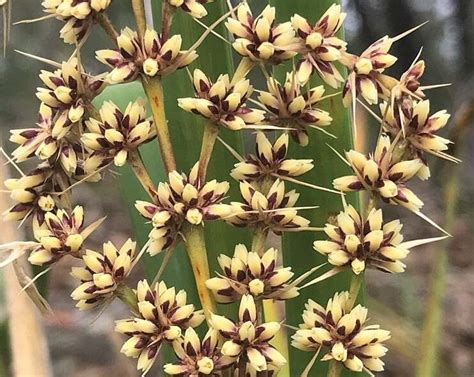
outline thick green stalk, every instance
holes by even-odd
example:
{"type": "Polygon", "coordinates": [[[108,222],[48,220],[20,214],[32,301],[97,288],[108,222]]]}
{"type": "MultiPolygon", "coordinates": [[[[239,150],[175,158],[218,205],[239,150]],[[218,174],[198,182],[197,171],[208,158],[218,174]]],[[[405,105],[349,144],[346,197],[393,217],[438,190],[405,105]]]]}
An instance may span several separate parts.
{"type": "Polygon", "coordinates": [[[137,297],[135,293],[131,288],[124,284],[123,284],[119,286],[118,286],[116,290],[117,297],[125,303],[132,311],[137,312],[138,312],[138,306],[137,297]]]}
{"type": "Polygon", "coordinates": [[[193,270],[197,291],[207,320],[209,321],[211,313],[216,313],[217,311],[214,299],[204,283],[210,278],[208,259],[204,235],[204,231],[202,226],[192,225],[186,222],[183,226],[182,231],[185,241],[185,245],[190,262],[193,270]]]}
{"type": "Polygon", "coordinates": [[[163,91],[163,87],[159,76],[154,78],[142,78],[142,84],[149,101],[160,147],[161,155],[166,171],[168,172],[176,170],[176,163],[174,155],[174,151],[168,126],[168,122],[166,117],[163,91]]]}
{"type": "Polygon", "coordinates": [[[327,377],[339,377],[341,374],[341,369],[342,369],[340,361],[332,360],[329,362],[327,377]]]}

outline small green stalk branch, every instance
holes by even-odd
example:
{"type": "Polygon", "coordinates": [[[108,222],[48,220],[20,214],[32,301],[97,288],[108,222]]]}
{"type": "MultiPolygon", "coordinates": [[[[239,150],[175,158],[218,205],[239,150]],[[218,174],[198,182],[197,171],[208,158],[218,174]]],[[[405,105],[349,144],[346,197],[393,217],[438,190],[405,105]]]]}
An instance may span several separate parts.
{"type": "Polygon", "coordinates": [[[154,78],[142,78],[142,84],[149,101],[151,108],[160,148],[162,160],[166,170],[168,172],[176,170],[176,163],[175,161],[174,152],[165,111],[163,89],[160,77],[156,77],[154,78]]]}
{"type": "Polygon", "coordinates": [[[335,360],[331,360],[329,363],[327,377],[339,377],[341,374],[341,364],[340,362],[335,360]]]}
{"type": "Polygon", "coordinates": [[[364,275],[365,274],[361,273],[357,275],[356,274],[352,274],[350,285],[349,295],[348,308],[353,308],[356,302],[361,287],[364,280],[364,275]]]}
{"type": "Polygon", "coordinates": [[[137,297],[135,293],[131,288],[124,284],[121,285],[116,288],[116,294],[118,298],[128,306],[132,311],[137,312],[138,312],[138,308],[137,297]]]}
{"type": "Polygon", "coordinates": [[[199,161],[198,174],[199,180],[201,183],[205,183],[207,169],[211,158],[214,147],[219,131],[219,126],[211,122],[205,124],[200,155],[199,161]]]}
{"type": "Polygon", "coordinates": [[[255,252],[260,256],[264,255],[265,249],[266,241],[268,234],[268,230],[266,230],[261,227],[257,227],[254,231],[252,242],[251,251],[255,252]]]}
{"type": "Polygon", "coordinates": [[[207,320],[209,321],[211,313],[217,313],[215,302],[210,292],[204,283],[209,279],[210,275],[203,227],[201,226],[192,225],[186,222],[183,226],[182,230],[185,240],[186,249],[193,271],[195,279],[197,291],[207,320]]]}

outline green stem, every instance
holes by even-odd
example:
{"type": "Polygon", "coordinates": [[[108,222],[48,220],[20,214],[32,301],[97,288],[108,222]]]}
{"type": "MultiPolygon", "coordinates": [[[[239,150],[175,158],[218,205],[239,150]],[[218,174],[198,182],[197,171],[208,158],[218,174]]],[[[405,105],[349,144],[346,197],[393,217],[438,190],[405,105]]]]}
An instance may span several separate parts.
{"type": "Polygon", "coordinates": [[[117,297],[128,306],[133,311],[138,312],[138,306],[137,297],[135,293],[131,288],[124,284],[122,284],[117,287],[116,292],[117,297]]]}
{"type": "Polygon", "coordinates": [[[105,32],[112,40],[115,45],[117,44],[117,38],[119,35],[106,13],[102,12],[101,12],[97,14],[97,19],[99,24],[103,29],[105,32]]]}
{"type": "Polygon", "coordinates": [[[339,377],[341,373],[341,363],[335,360],[331,360],[329,363],[328,371],[327,373],[327,377],[339,377]]]}
{"type": "Polygon", "coordinates": [[[153,78],[142,78],[142,84],[150,104],[158,139],[160,146],[161,155],[163,163],[167,172],[176,170],[176,165],[172,143],[165,111],[163,89],[160,77],[155,77],[153,78]]]}
{"type": "Polygon", "coordinates": [[[215,302],[210,292],[204,283],[210,278],[208,260],[203,227],[189,224],[186,221],[182,228],[182,232],[185,239],[185,243],[186,249],[193,271],[199,297],[207,320],[209,321],[211,313],[217,313],[215,302]]]}
{"type": "Polygon", "coordinates": [[[205,124],[199,161],[198,174],[199,180],[203,185],[205,182],[207,169],[211,158],[214,147],[219,131],[219,126],[211,122],[205,124]]]}
{"type": "Polygon", "coordinates": [[[268,233],[268,230],[264,230],[264,228],[260,227],[256,227],[253,235],[252,242],[251,251],[255,252],[260,256],[264,255],[265,249],[266,241],[268,233]]]}
{"type": "Polygon", "coordinates": [[[354,306],[356,301],[359,294],[360,289],[364,280],[364,275],[365,274],[361,273],[357,275],[356,274],[352,274],[350,285],[349,298],[348,305],[348,309],[352,309],[354,306]]]}

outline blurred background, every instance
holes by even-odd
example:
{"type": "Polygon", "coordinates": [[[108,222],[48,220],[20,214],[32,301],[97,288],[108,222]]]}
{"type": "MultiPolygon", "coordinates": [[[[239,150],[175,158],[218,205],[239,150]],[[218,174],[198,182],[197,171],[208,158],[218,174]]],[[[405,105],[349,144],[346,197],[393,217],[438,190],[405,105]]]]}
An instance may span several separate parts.
{"type": "MultiPolygon", "coordinates": [[[[375,40],[386,34],[393,36],[428,20],[428,24],[392,48],[399,61],[389,73],[398,77],[411,63],[423,46],[422,58],[428,63],[422,84],[453,83],[450,87],[430,90],[432,112],[445,109],[453,115],[442,135],[456,140],[455,155],[464,161],[459,168],[440,160],[431,162],[433,178],[429,184],[416,182],[414,192],[422,192],[425,203],[424,212],[439,224],[445,224],[454,236],[449,242],[416,248],[407,259],[408,270],[401,278],[380,274],[368,274],[367,304],[372,310],[372,318],[395,332],[386,358],[387,370],[379,375],[398,377],[415,375],[415,364],[420,352],[418,344],[423,335],[421,329],[430,294],[445,283],[443,315],[439,336],[441,344],[438,376],[474,377],[474,270],[473,243],[474,223],[472,207],[474,192],[474,131],[474,29],[473,24],[474,2],[470,0],[345,0],[343,6],[348,15],[345,24],[346,37],[352,53],[358,53],[375,40]],[[453,221],[445,218],[455,206],[453,221]]],[[[121,338],[113,332],[113,320],[126,314],[120,304],[112,305],[103,313],[100,321],[94,321],[99,313],[81,313],[74,309],[74,302],[68,297],[75,285],[68,273],[71,266],[67,261],[52,271],[49,280],[49,301],[58,316],[45,322],[45,332],[54,375],[71,377],[116,376],[136,376],[134,362],[120,355],[121,338]]],[[[72,49],[58,41],[60,22],[48,20],[39,23],[13,26],[6,58],[0,57],[0,142],[8,152],[12,146],[7,143],[9,129],[29,127],[34,124],[39,103],[34,94],[39,85],[38,72],[46,67],[44,63],[23,57],[14,52],[14,48],[57,61],[66,60],[72,49]]],[[[104,238],[120,243],[132,233],[126,210],[120,206],[120,193],[115,183],[81,187],[77,192],[77,200],[88,208],[92,219],[107,213],[110,226],[95,233],[92,242],[99,246],[104,238]]],[[[8,334],[7,320],[9,307],[3,287],[10,278],[0,270],[0,376],[10,376],[9,340],[16,334],[8,334]]],[[[402,212],[406,239],[418,238],[419,234],[435,236],[436,232],[419,219],[402,212]]],[[[12,9],[12,21],[40,17],[41,13],[39,2],[15,0],[12,9]]],[[[359,123],[368,145],[372,145],[376,128],[360,111],[361,117],[359,123]]],[[[130,15],[111,6],[109,14],[116,25],[124,26],[131,23],[130,15]]],[[[107,37],[98,30],[87,44],[90,51],[108,45],[107,37]]],[[[93,72],[101,72],[103,68],[91,58],[83,62],[93,72]]]]}

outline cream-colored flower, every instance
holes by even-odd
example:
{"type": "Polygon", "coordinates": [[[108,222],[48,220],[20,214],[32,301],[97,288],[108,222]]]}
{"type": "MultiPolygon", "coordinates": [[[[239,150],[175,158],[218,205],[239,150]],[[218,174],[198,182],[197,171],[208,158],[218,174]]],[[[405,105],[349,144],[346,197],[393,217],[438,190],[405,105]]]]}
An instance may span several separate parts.
{"type": "Polygon", "coordinates": [[[291,47],[297,47],[297,40],[293,29],[290,22],[279,24],[275,22],[275,8],[267,6],[258,17],[254,17],[250,8],[247,2],[242,2],[238,8],[236,18],[229,18],[226,23],[227,30],[234,35],[235,39],[233,46],[237,53],[254,61],[259,61],[270,62],[276,64],[289,59],[296,55],[296,51],[291,47]]]}
{"type": "Polygon", "coordinates": [[[253,369],[257,371],[263,371],[268,370],[270,366],[278,368],[286,364],[286,360],[269,342],[280,329],[280,324],[276,322],[271,322],[258,324],[256,307],[252,295],[244,295],[242,297],[239,309],[238,321],[234,322],[220,315],[212,314],[211,319],[211,324],[226,340],[221,349],[223,355],[236,359],[245,358],[253,369]]]}
{"type": "Polygon", "coordinates": [[[86,122],[87,132],[82,135],[81,141],[88,149],[113,159],[116,166],[123,166],[127,161],[129,153],[133,152],[141,145],[151,140],[155,137],[155,130],[152,126],[152,120],[147,118],[145,108],[141,101],[130,102],[123,113],[113,102],[105,102],[100,110],[100,119],[89,118],[86,122]]]}
{"type": "Polygon", "coordinates": [[[92,308],[102,304],[112,297],[118,286],[127,278],[131,271],[136,255],[136,243],[129,239],[119,249],[110,241],[103,244],[103,252],[101,253],[88,249],[82,257],[84,263],[84,267],[73,267],[71,275],[82,283],[71,293],[71,297],[78,302],[75,306],[82,310],[92,308]]]}
{"type": "Polygon", "coordinates": [[[234,254],[232,258],[222,254],[217,258],[223,273],[217,277],[207,280],[206,285],[213,293],[218,301],[226,303],[239,300],[241,296],[247,294],[251,295],[256,299],[268,299],[285,300],[293,298],[299,294],[298,289],[291,281],[294,274],[291,270],[291,267],[277,267],[278,250],[272,248],[268,249],[261,257],[255,252],[248,252],[244,245],[240,244],[235,247],[234,254]]]}
{"type": "Polygon", "coordinates": [[[194,305],[186,304],[187,298],[186,292],[182,290],[176,293],[174,286],[169,288],[164,282],[157,283],[154,287],[150,287],[147,281],[143,280],[138,283],[136,292],[138,311],[133,318],[116,321],[115,331],[131,337],[122,345],[121,352],[129,357],[138,358],[137,369],[142,371],[144,375],[149,371],[156,359],[163,342],[172,342],[180,338],[183,331],[190,327],[198,327],[205,318],[202,310],[195,311],[194,305]]]}
{"type": "Polygon", "coordinates": [[[406,187],[405,183],[418,173],[423,166],[423,162],[418,158],[410,160],[400,161],[395,158],[392,145],[388,135],[382,134],[379,139],[374,153],[368,156],[353,150],[346,152],[347,159],[355,175],[341,177],[334,180],[333,184],[336,189],[344,192],[365,190],[379,196],[383,200],[395,204],[399,204],[417,213],[424,204],[411,190],[406,187]]]}
{"type": "Polygon", "coordinates": [[[184,337],[173,341],[173,350],[178,358],[177,362],[164,365],[164,372],[170,375],[201,376],[209,375],[214,376],[220,371],[227,368],[233,364],[235,359],[222,354],[219,345],[219,334],[217,330],[210,328],[201,342],[194,328],[189,327],[185,332],[184,337]]]}
{"type": "Polygon", "coordinates": [[[321,360],[335,360],[341,362],[347,368],[355,372],[360,372],[366,369],[372,372],[383,371],[384,364],[381,358],[386,354],[387,348],[382,344],[390,338],[390,332],[382,329],[377,325],[366,325],[368,310],[360,305],[352,309],[348,307],[349,292],[335,293],[333,298],[329,300],[325,308],[310,299],[306,305],[302,316],[304,322],[293,336],[292,346],[301,350],[315,352],[322,348],[327,351],[321,360]]]}
{"type": "MultiPolygon", "coordinates": [[[[85,108],[105,87],[105,82],[100,78],[85,73],[83,68],[77,58],[71,58],[70,60],[62,63],[61,68],[53,72],[42,70],[39,76],[46,88],[37,88],[36,96],[44,103],[51,108],[62,112],[66,112],[70,122],[75,123],[81,120],[85,112],[85,108]]],[[[61,135],[61,131],[58,127],[58,135],[61,135]]]]}
{"type": "Polygon", "coordinates": [[[175,7],[180,8],[185,12],[195,18],[201,18],[207,15],[207,11],[204,5],[213,1],[214,0],[167,0],[169,4],[175,7]]]}
{"type": "Polygon", "coordinates": [[[381,104],[380,108],[385,120],[384,125],[384,130],[394,138],[400,134],[402,134],[399,148],[405,151],[404,158],[418,158],[422,160],[424,165],[417,174],[420,178],[425,179],[429,178],[430,173],[425,153],[431,154],[448,160],[455,161],[456,159],[446,153],[446,151],[451,141],[436,134],[441,129],[445,127],[450,117],[446,110],[442,110],[430,115],[430,104],[429,100],[424,100],[420,101],[405,101],[399,111],[394,109],[386,103],[381,104]]]}
{"type": "Polygon", "coordinates": [[[262,227],[266,230],[271,230],[276,233],[279,234],[286,229],[305,227],[309,225],[309,221],[303,217],[298,215],[298,211],[293,208],[299,196],[294,190],[285,193],[285,183],[278,179],[273,184],[266,195],[257,190],[249,183],[245,181],[240,183],[240,190],[243,202],[231,202],[231,206],[232,216],[227,219],[228,222],[237,226],[246,226],[250,225],[262,227]]]}
{"type": "Polygon", "coordinates": [[[346,14],[341,11],[341,5],[332,4],[329,8],[317,22],[314,27],[303,17],[299,15],[295,15],[291,18],[291,22],[301,43],[304,47],[301,50],[301,58],[297,65],[297,78],[300,83],[305,84],[309,81],[311,75],[315,72],[329,85],[335,88],[339,86],[344,80],[334,63],[341,58],[341,53],[346,50],[346,43],[335,35],[341,27],[345,18],[346,14]]]}
{"type": "Polygon", "coordinates": [[[183,110],[200,115],[214,123],[232,130],[239,130],[250,124],[259,124],[264,118],[264,111],[246,107],[245,103],[252,93],[253,89],[248,80],[244,79],[232,84],[227,74],[219,76],[214,84],[201,70],[195,69],[193,75],[193,80],[195,92],[195,97],[191,98],[182,98],[178,99],[178,104],[183,110]]]}
{"type": "Polygon", "coordinates": [[[179,35],[174,35],[164,40],[155,30],[148,28],[145,32],[143,40],[140,40],[137,33],[129,28],[125,28],[117,38],[118,50],[100,50],[96,52],[96,56],[99,61],[113,68],[106,79],[111,83],[118,83],[134,81],[138,76],[141,73],[147,77],[162,76],[169,74],[188,65],[197,58],[197,52],[188,50],[181,50],[182,42],[182,37],[179,35]]]}
{"type": "Polygon", "coordinates": [[[351,206],[347,206],[344,211],[339,213],[334,224],[326,224],[324,230],[329,239],[314,241],[314,249],[323,255],[327,255],[329,263],[336,266],[349,266],[356,275],[368,268],[372,268],[391,273],[399,273],[404,271],[406,266],[402,261],[410,252],[409,248],[402,245],[403,237],[401,233],[402,225],[398,219],[384,224],[381,209],[372,209],[366,219],[362,216],[351,206]]]}
{"type": "Polygon", "coordinates": [[[184,221],[194,225],[199,225],[206,221],[221,219],[230,214],[231,209],[229,205],[221,203],[229,188],[228,182],[218,182],[214,180],[202,184],[197,177],[198,165],[197,163],[188,175],[180,174],[176,171],[169,173],[169,183],[159,183],[154,203],[137,201],[135,205],[140,214],[144,217],[151,220],[154,229],[149,234],[151,242],[149,252],[153,255],[172,246],[176,241],[180,229],[184,221]]]}
{"type": "Polygon", "coordinates": [[[368,104],[376,104],[379,98],[386,100],[390,97],[391,91],[399,81],[383,73],[384,71],[395,63],[398,58],[388,53],[395,39],[385,36],[372,44],[359,56],[347,53],[342,54],[340,61],[348,68],[349,72],[343,88],[343,103],[347,106],[352,103],[354,97],[360,96],[366,100],[368,104]]]}
{"type": "Polygon", "coordinates": [[[78,256],[82,248],[84,240],[88,234],[83,227],[84,221],[84,212],[82,206],[77,206],[71,211],[61,210],[46,212],[43,224],[34,230],[35,237],[41,245],[41,248],[31,253],[27,261],[34,265],[41,265],[54,263],[64,256],[69,255],[78,256]]]}
{"type": "Polygon", "coordinates": [[[295,73],[291,72],[287,74],[285,83],[283,85],[273,78],[269,78],[267,82],[268,92],[261,91],[258,97],[259,102],[268,110],[269,114],[266,119],[269,124],[278,126],[294,128],[290,132],[293,138],[301,145],[306,146],[308,143],[308,133],[307,129],[311,127],[320,127],[329,125],[332,119],[329,113],[316,107],[324,94],[324,86],[320,86],[309,89],[304,89],[297,79],[295,73]]]}
{"type": "Polygon", "coordinates": [[[244,161],[237,163],[231,173],[231,176],[238,181],[246,181],[250,182],[254,181],[261,182],[265,179],[270,177],[274,174],[285,177],[297,177],[311,170],[314,166],[311,159],[291,159],[287,158],[289,139],[288,134],[283,134],[272,144],[263,132],[257,132],[256,139],[256,151],[255,155],[251,154],[246,157],[244,161]]]}

